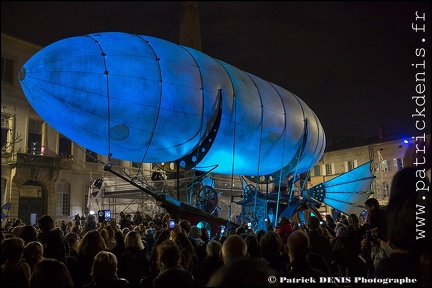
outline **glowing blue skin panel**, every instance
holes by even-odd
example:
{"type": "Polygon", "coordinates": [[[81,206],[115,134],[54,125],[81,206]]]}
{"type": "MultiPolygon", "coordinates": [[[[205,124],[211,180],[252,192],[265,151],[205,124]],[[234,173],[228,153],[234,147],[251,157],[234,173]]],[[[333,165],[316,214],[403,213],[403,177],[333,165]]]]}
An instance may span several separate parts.
{"type": "Polygon", "coordinates": [[[99,154],[107,156],[110,152],[113,158],[136,162],[157,163],[175,161],[197,149],[213,128],[221,105],[221,120],[216,135],[203,159],[196,165],[196,169],[223,174],[258,176],[274,173],[287,166],[295,165],[291,170],[297,174],[307,171],[321,158],[325,148],[325,133],[316,115],[299,97],[280,87],[196,50],[153,37],[119,32],[103,32],[68,38],[54,43],[42,49],[23,65],[19,77],[21,86],[30,103],[40,117],[55,129],[73,141],[99,154]]]}

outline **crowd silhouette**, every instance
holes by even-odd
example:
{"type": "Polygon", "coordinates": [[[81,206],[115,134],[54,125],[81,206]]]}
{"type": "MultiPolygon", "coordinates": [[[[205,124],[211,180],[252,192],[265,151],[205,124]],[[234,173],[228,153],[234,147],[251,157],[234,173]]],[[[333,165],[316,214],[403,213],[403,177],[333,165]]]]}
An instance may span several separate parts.
{"type": "Polygon", "coordinates": [[[99,223],[92,214],[84,219],[78,215],[69,223],[55,223],[54,218],[46,214],[39,218],[37,225],[28,225],[15,218],[11,226],[3,226],[1,236],[1,287],[227,287],[310,286],[335,276],[341,279],[364,279],[358,282],[346,281],[327,282],[328,285],[344,287],[394,285],[399,286],[398,280],[409,279],[412,286],[430,287],[431,250],[430,245],[430,198],[428,193],[419,193],[419,183],[431,187],[426,173],[430,167],[407,167],[397,172],[392,181],[389,203],[386,207],[381,207],[375,198],[370,198],[364,203],[368,212],[366,221],[362,222],[358,215],[340,215],[335,219],[327,214],[323,224],[317,216],[309,216],[305,226],[296,225],[283,216],[275,228],[268,224],[267,231],[250,229],[244,220],[236,229],[210,235],[207,230],[185,220],[177,222],[172,230],[167,223],[174,215],[165,214],[149,216],[143,211],[134,215],[128,214],[99,223]],[[297,282],[308,278],[311,282],[297,282]]]}

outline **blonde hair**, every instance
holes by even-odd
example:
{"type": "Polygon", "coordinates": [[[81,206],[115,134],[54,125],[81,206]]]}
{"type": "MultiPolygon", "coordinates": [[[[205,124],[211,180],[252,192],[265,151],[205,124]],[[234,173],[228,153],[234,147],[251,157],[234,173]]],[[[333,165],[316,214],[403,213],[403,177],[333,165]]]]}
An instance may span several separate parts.
{"type": "Polygon", "coordinates": [[[140,250],[142,250],[145,248],[140,235],[137,231],[131,231],[127,233],[125,237],[125,247],[126,249],[131,248],[136,248],[140,250]]]}
{"type": "Polygon", "coordinates": [[[95,255],[93,262],[91,274],[94,280],[97,279],[106,278],[115,275],[117,272],[117,265],[118,263],[117,258],[113,253],[106,251],[101,251],[95,255]]]}

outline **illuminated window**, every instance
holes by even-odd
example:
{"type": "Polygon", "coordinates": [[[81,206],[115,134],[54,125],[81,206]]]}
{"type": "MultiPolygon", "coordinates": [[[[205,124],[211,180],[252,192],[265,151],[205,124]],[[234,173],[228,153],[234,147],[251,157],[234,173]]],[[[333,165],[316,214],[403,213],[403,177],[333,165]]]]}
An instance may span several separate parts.
{"type": "Polygon", "coordinates": [[[5,82],[11,85],[13,85],[13,78],[14,80],[13,74],[14,76],[13,69],[13,64],[14,64],[13,60],[4,58],[2,56],[1,61],[1,78],[2,82],[5,82]]]}
{"type": "Polygon", "coordinates": [[[33,119],[29,119],[28,140],[28,144],[27,142],[28,148],[28,153],[35,154],[41,154],[42,131],[42,127],[43,121],[33,119]]]}
{"type": "Polygon", "coordinates": [[[381,160],[381,172],[389,172],[390,170],[390,164],[389,162],[391,161],[387,160],[383,160],[382,162],[381,160]]]}
{"type": "Polygon", "coordinates": [[[56,215],[61,216],[69,216],[70,212],[68,211],[70,211],[69,206],[70,208],[70,184],[65,182],[60,182],[56,184],[57,201],[56,208],[56,215]]]}
{"type": "Polygon", "coordinates": [[[62,158],[71,158],[72,156],[72,141],[66,137],[61,134],[59,134],[59,156],[62,158]]]}
{"type": "Polygon", "coordinates": [[[97,158],[98,154],[88,149],[86,149],[86,162],[92,162],[96,163],[98,159],[97,158]]]}
{"type": "Polygon", "coordinates": [[[382,197],[384,198],[389,197],[390,193],[390,185],[388,181],[383,181],[382,186],[382,197]]]}
{"type": "Polygon", "coordinates": [[[395,166],[397,170],[398,171],[402,170],[404,168],[403,159],[404,158],[396,158],[398,159],[394,159],[395,165],[395,166]]]}

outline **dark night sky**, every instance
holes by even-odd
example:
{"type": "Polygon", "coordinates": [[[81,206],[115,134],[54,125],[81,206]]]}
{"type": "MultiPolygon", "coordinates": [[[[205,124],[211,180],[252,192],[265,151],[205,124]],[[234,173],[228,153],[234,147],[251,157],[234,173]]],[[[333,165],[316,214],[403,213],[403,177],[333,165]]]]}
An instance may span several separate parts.
{"type": "MultiPolygon", "coordinates": [[[[410,97],[415,94],[415,72],[426,72],[427,119],[430,126],[430,56],[431,6],[427,1],[341,2],[283,2],[262,1],[254,2],[232,2],[207,1],[199,3],[202,43],[202,52],[278,85],[294,93],[307,103],[319,118],[328,136],[366,136],[377,135],[380,125],[387,133],[406,132],[416,132],[414,120],[411,115],[415,112],[416,105],[410,97]],[[416,11],[426,14],[426,22],[416,21],[420,25],[426,24],[427,33],[415,32],[411,27],[416,11]],[[415,70],[410,64],[423,62],[423,58],[415,56],[415,48],[425,48],[427,52],[427,68],[415,70]]],[[[119,31],[153,36],[178,43],[179,37],[181,3],[176,1],[139,1],[135,2],[121,1],[65,1],[46,2],[42,1],[1,1],[1,31],[9,35],[44,46],[64,38],[96,32],[119,31]]]]}

